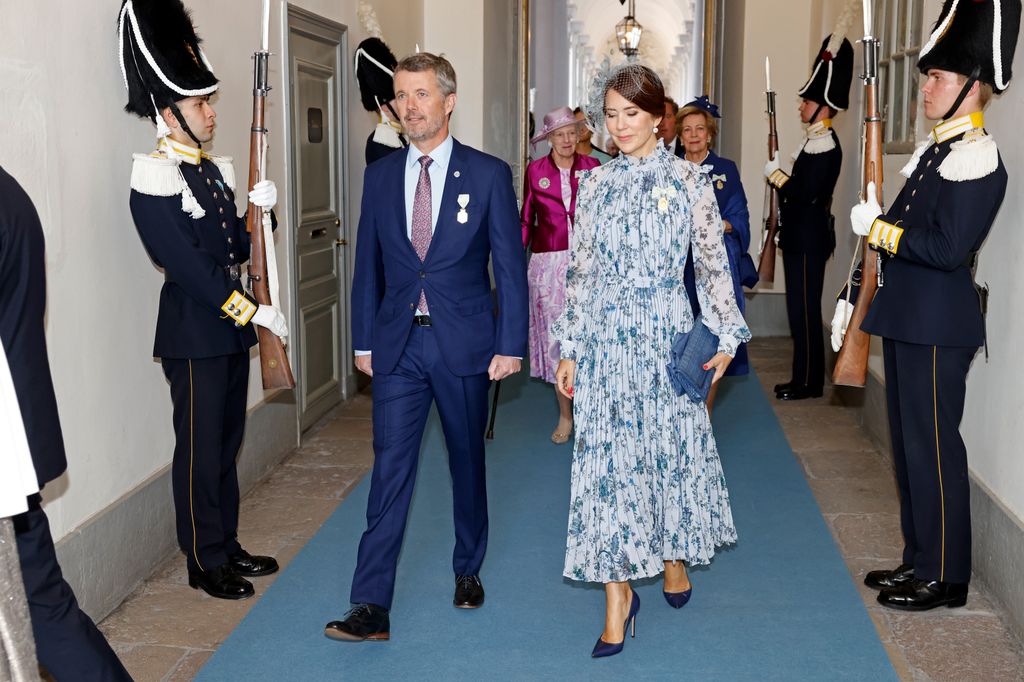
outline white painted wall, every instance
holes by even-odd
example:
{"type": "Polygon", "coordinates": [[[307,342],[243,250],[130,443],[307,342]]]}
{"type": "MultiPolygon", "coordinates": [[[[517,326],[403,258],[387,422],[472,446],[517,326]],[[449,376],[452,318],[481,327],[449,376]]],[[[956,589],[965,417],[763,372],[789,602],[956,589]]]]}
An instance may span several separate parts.
{"type": "MultiPolygon", "coordinates": [[[[0,3],[0,22],[5,34],[0,54],[0,163],[24,185],[39,210],[47,240],[48,307],[47,330],[50,358],[69,460],[69,472],[44,491],[54,535],[57,540],[169,465],[173,446],[169,392],[159,365],[151,356],[158,296],[163,277],[149,262],[134,228],[128,208],[131,153],[151,151],[155,142],[152,126],[121,111],[126,98],[118,66],[115,29],[118,2],[38,0],[0,3]]],[[[236,157],[239,177],[245,177],[251,104],[251,54],[258,44],[259,0],[207,0],[190,2],[207,53],[222,84],[216,102],[219,130],[211,151],[236,157]]],[[[284,1],[272,0],[272,93],[267,113],[272,142],[269,175],[279,183],[281,227],[278,242],[284,301],[287,297],[288,213],[284,142],[287,138],[282,82],[284,1]]],[[[418,0],[373,0],[387,41],[399,57],[423,41],[423,7],[418,0]]],[[[350,89],[349,224],[356,224],[362,179],[362,145],[372,125],[358,103],[348,54],[346,60],[350,89]]],[[[298,0],[296,5],[348,26],[350,51],[363,37],[354,1],[298,0]]],[[[250,408],[264,400],[255,362],[251,374],[250,408]]]]}

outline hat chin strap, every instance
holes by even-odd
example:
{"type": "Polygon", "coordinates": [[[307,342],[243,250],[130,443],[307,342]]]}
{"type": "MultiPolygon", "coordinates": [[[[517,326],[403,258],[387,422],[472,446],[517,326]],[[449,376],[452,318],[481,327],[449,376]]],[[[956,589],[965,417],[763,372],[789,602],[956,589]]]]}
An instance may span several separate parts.
{"type": "Polygon", "coordinates": [[[195,135],[188,125],[185,119],[177,106],[176,102],[171,101],[169,107],[177,120],[181,128],[196,144],[202,150],[202,143],[195,135]]]}
{"type": "Polygon", "coordinates": [[[956,99],[947,112],[943,115],[942,120],[945,121],[952,118],[961,105],[980,75],[980,66],[975,66],[964,85],[960,91],[956,99]]]}

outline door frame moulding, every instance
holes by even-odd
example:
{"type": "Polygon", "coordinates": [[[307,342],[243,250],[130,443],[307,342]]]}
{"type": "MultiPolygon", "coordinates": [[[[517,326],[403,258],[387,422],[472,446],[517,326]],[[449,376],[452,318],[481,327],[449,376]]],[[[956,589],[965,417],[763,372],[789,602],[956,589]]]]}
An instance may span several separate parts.
{"type": "MultiPolygon", "coordinates": [[[[289,303],[295,315],[295,324],[290,341],[293,351],[293,363],[296,367],[296,391],[304,390],[303,380],[305,359],[301,354],[301,327],[298,323],[299,299],[299,279],[298,244],[293,234],[299,223],[297,150],[292,144],[294,131],[298,125],[294,112],[290,38],[293,31],[309,38],[335,42],[339,46],[335,67],[338,84],[335,89],[334,120],[338,133],[334,154],[337,200],[342,236],[348,238],[349,223],[347,209],[349,205],[347,160],[349,153],[349,142],[347,133],[349,82],[347,67],[349,28],[344,24],[331,20],[288,2],[285,6],[285,16],[281,66],[283,99],[285,111],[285,129],[281,138],[287,140],[286,171],[288,186],[290,232],[288,238],[290,296],[289,303]]],[[[351,354],[347,320],[341,320],[340,345],[342,359],[339,379],[343,401],[351,398],[356,390],[355,378],[345,361],[351,354]]],[[[339,308],[347,312],[347,278],[353,265],[353,260],[349,250],[339,252],[335,246],[336,265],[339,269],[339,300],[339,308]],[[346,260],[341,268],[341,258],[346,260]]],[[[296,395],[296,445],[301,445],[303,409],[296,395]]]]}

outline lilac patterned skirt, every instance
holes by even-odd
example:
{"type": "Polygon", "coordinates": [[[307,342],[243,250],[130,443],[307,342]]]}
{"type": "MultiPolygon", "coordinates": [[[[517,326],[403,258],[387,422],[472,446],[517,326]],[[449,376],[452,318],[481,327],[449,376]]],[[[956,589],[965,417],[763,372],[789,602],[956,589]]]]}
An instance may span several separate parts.
{"type": "Polygon", "coordinates": [[[566,289],[566,273],[569,261],[569,250],[532,254],[528,268],[529,302],[529,342],[530,374],[549,383],[555,384],[555,372],[560,359],[559,342],[550,337],[549,328],[562,313],[565,307],[566,289]]]}

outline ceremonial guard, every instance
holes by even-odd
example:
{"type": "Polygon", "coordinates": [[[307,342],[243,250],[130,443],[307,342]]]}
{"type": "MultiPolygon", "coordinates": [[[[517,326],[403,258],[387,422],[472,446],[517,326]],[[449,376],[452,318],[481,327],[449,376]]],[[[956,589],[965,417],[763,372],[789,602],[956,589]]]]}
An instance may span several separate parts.
{"type": "Polygon", "coordinates": [[[802,99],[799,109],[801,120],[806,126],[806,135],[795,158],[791,173],[782,171],[777,156],[766,164],[764,173],[769,182],[778,190],[780,201],[779,247],[783,252],[785,291],[788,318],[793,344],[792,374],[789,382],[775,386],[776,397],[783,400],[796,400],[819,397],[823,394],[824,376],[824,342],[821,330],[821,302],[826,264],[834,249],[835,239],[831,209],[832,198],[842,163],[842,152],[838,137],[832,128],[832,118],[848,107],[853,71],[853,47],[844,35],[852,17],[851,4],[841,17],[835,31],[826,38],[812,66],[811,76],[798,93],[802,99]]]}
{"type": "MultiPolygon", "coordinates": [[[[153,354],[160,358],[171,391],[176,442],[171,470],[179,547],[186,554],[189,584],[219,598],[240,599],[254,595],[253,585],[244,577],[268,575],[279,569],[274,558],[247,554],[237,540],[239,493],[235,461],[244,432],[249,370],[249,348],[256,343],[255,323],[282,337],[288,333],[285,318],[276,307],[257,304],[241,285],[241,265],[249,258],[250,242],[243,218],[238,218],[235,202],[235,176],[230,158],[207,155],[201,147],[213,139],[216,115],[208,100],[218,82],[201,48],[186,8],[179,0],[125,0],[120,13],[121,68],[129,98],[126,110],[156,123],[159,149],[150,155],[135,155],[131,179],[130,209],[140,236],[152,261],[164,271],[153,354]]],[[[249,195],[249,202],[266,209],[276,202],[275,184],[264,180],[249,195]]]]}
{"type": "Polygon", "coordinates": [[[1007,186],[1007,174],[992,136],[984,128],[983,111],[994,92],[1000,93],[1008,86],[1021,15],[1021,0],[998,3],[946,1],[931,36],[921,51],[917,67],[925,76],[922,88],[925,117],[938,122],[901,173],[908,179],[889,209],[883,213],[870,186],[867,200],[854,207],[851,216],[854,232],[867,237],[870,245],[882,254],[880,285],[860,329],[882,338],[890,435],[901,504],[901,524],[905,543],[902,564],[894,570],[869,571],[864,583],[881,591],[877,599],[883,606],[912,611],[965,605],[971,573],[971,528],[967,452],[959,431],[965,400],[967,372],[978,349],[985,341],[985,291],[975,287],[973,272],[977,256],[998,211],[1007,186]]]}
{"type": "Polygon", "coordinates": [[[380,27],[373,9],[364,3],[360,3],[359,14],[363,28],[371,36],[359,43],[355,52],[354,69],[359,89],[361,102],[366,111],[376,115],[377,124],[367,140],[365,150],[365,162],[369,164],[388,155],[395,150],[407,147],[408,142],[402,131],[400,120],[393,104],[395,98],[393,83],[394,70],[397,64],[397,58],[383,40],[380,27]]]}

